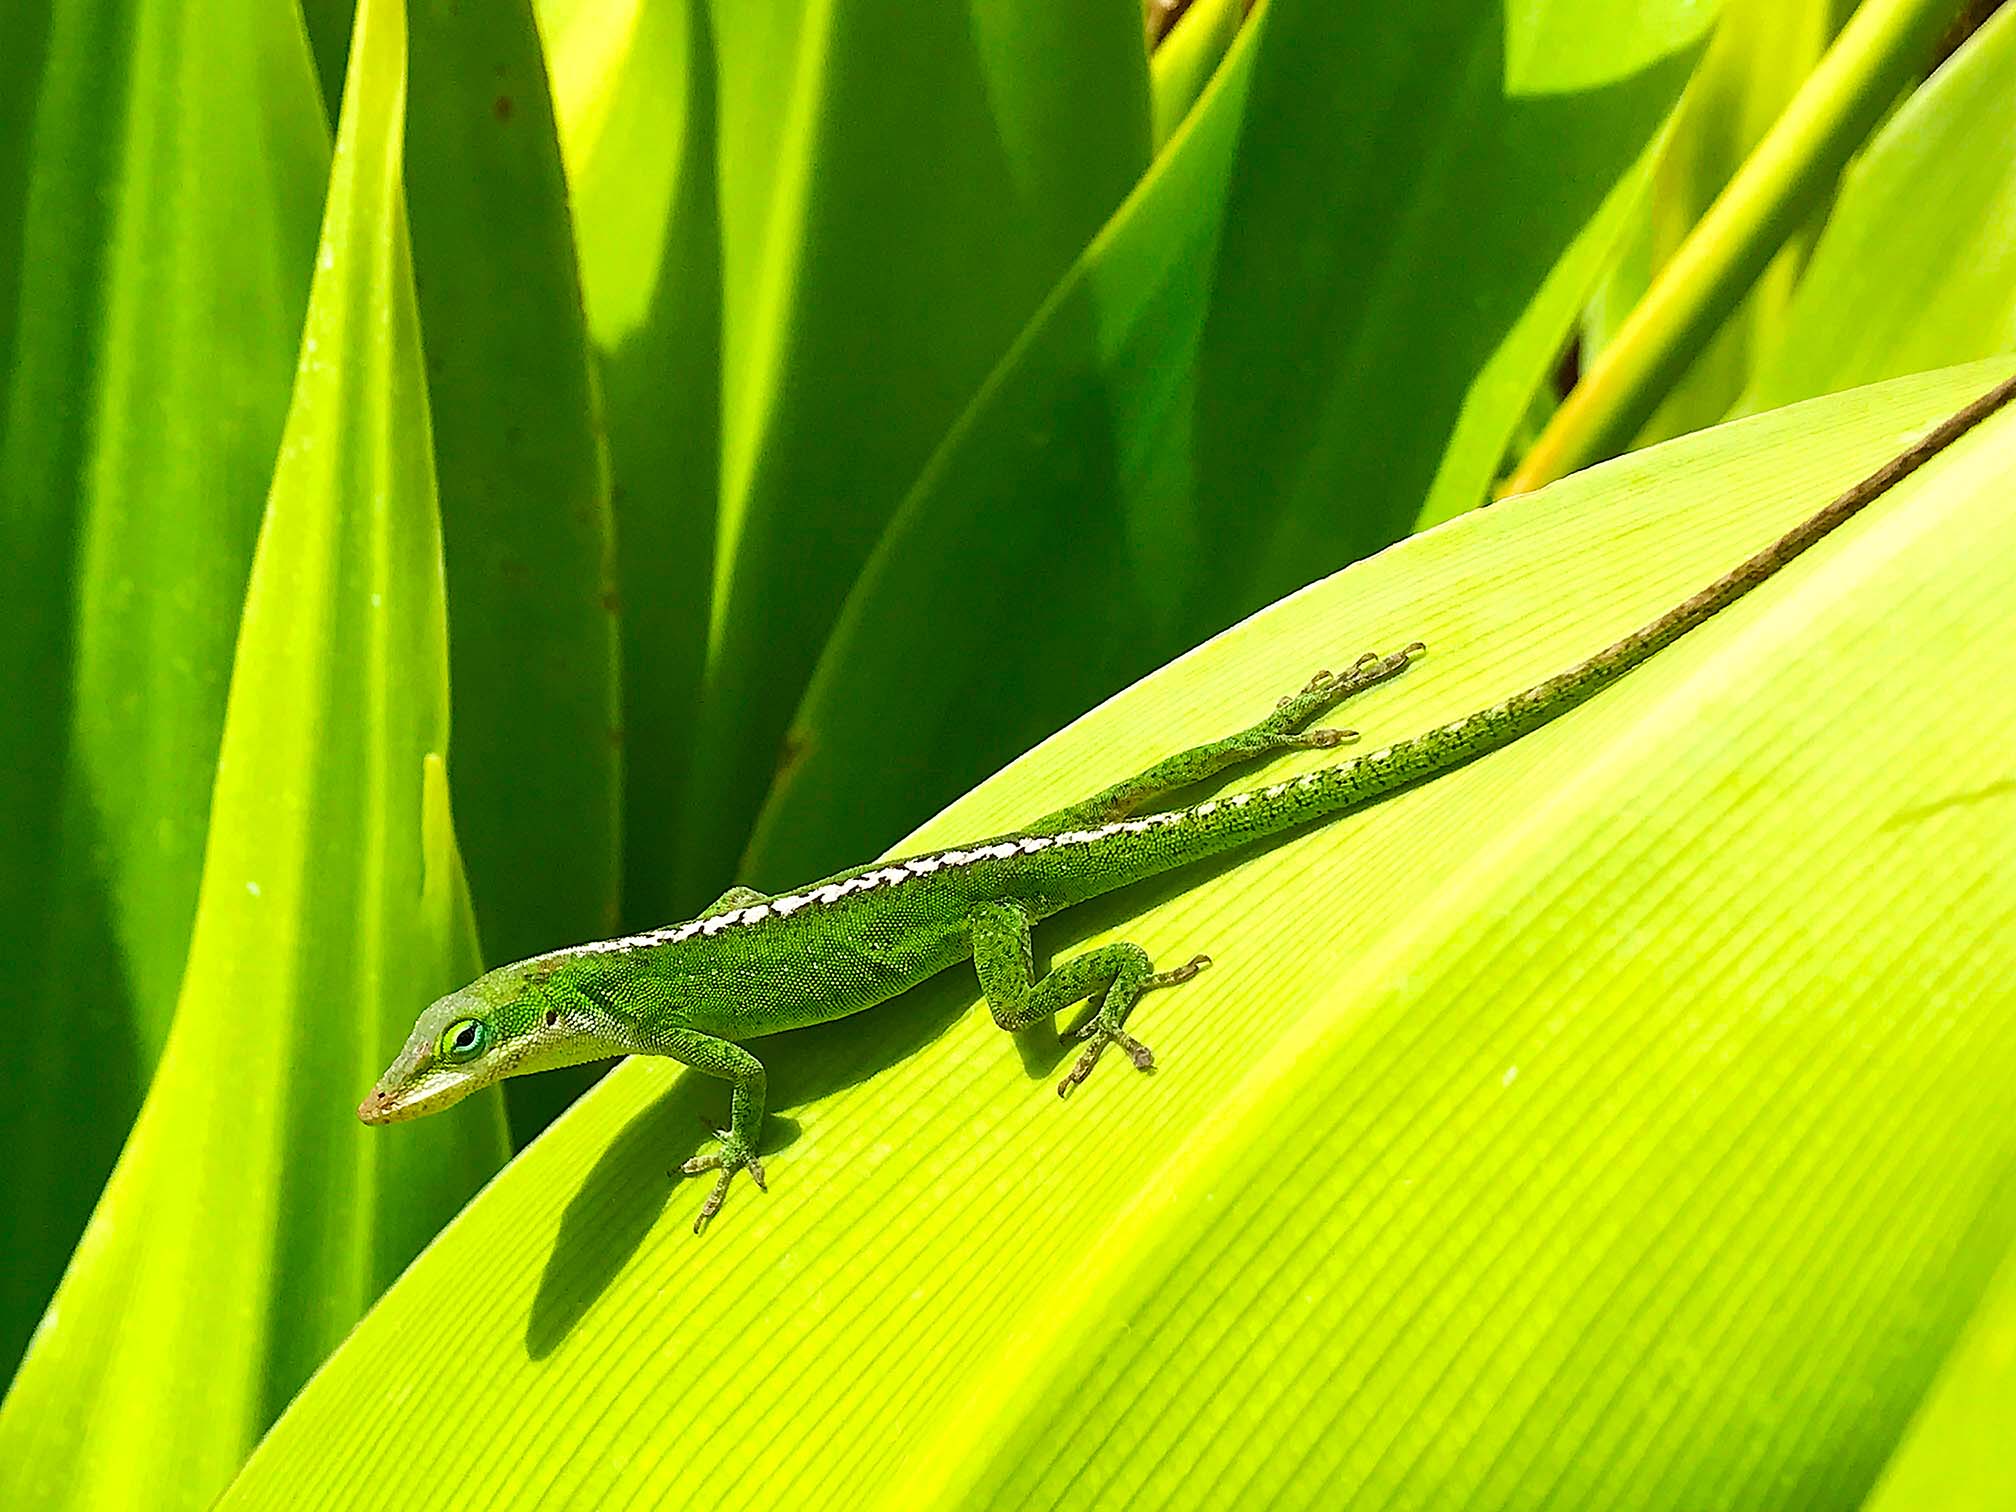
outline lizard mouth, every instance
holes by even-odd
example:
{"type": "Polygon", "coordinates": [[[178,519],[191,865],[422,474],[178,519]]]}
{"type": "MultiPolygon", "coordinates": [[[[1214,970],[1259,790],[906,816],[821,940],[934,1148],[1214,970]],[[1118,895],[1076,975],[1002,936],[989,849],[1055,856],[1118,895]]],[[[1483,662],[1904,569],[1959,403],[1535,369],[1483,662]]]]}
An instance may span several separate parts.
{"type": "Polygon", "coordinates": [[[460,1101],[481,1085],[475,1077],[455,1075],[430,1079],[412,1087],[395,1090],[382,1085],[376,1088],[357,1106],[357,1117],[367,1125],[380,1126],[411,1120],[439,1111],[460,1101]]]}

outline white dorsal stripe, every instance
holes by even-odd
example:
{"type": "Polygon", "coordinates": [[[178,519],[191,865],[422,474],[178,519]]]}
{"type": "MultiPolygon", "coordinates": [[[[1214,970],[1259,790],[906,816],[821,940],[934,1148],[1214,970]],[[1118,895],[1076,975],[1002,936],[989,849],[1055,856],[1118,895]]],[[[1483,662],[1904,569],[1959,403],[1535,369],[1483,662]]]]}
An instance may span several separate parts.
{"type": "MultiPolygon", "coordinates": [[[[1031,855],[1055,848],[1091,845],[1117,834],[1136,835],[1198,819],[1206,819],[1223,808],[1241,809],[1258,799],[1279,799],[1294,789],[1316,788],[1334,769],[1323,769],[1255,791],[1241,792],[1186,808],[1106,823],[1094,828],[1024,836],[989,842],[972,848],[950,849],[868,869],[806,890],[649,931],[549,952],[543,959],[637,950],[685,942],[697,936],[711,938],[730,930],[778,918],[786,919],[806,908],[830,906],[856,894],[889,889],[942,870],[963,868],[984,861],[1031,855]]],[[[1375,762],[1389,753],[1382,751],[1363,759],[1375,762]]]]}

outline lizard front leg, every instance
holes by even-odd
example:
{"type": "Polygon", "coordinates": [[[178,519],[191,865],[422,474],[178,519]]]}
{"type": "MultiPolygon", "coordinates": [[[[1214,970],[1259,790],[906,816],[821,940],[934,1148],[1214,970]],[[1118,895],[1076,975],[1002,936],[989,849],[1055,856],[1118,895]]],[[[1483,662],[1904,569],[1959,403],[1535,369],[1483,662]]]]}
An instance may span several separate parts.
{"type": "Polygon", "coordinates": [[[759,1189],[767,1190],[762,1165],[756,1154],[763,1121],[767,1080],[764,1068],[754,1055],[733,1042],[682,1028],[666,1028],[656,1035],[649,1051],[670,1056],[693,1068],[732,1083],[729,1128],[715,1131],[721,1143],[718,1152],[694,1156],[679,1167],[680,1173],[691,1175],[713,1170],[720,1174],[694,1222],[694,1233],[700,1233],[722,1206],[735,1172],[746,1170],[759,1189]]]}
{"type": "Polygon", "coordinates": [[[1062,962],[1040,978],[1034,977],[1029,915],[1011,903],[983,903],[972,909],[968,922],[976,971],[997,1027],[1012,1032],[1049,1019],[1080,1001],[1093,998],[1096,1009],[1083,1026],[1066,1039],[1088,1042],[1076,1063],[1057,1088],[1064,1097],[1089,1076],[1107,1045],[1119,1046],[1139,1071],[1153,1070],[1155,1058],[1146,1046],[1125,1032],[1125,1021],[1137,999],[1147,991],[1188,981],[1210,963],[1202,954],[1180,967],[1157,974],[1145,950],[1125,941],[1096,948],[1062,962]]]}

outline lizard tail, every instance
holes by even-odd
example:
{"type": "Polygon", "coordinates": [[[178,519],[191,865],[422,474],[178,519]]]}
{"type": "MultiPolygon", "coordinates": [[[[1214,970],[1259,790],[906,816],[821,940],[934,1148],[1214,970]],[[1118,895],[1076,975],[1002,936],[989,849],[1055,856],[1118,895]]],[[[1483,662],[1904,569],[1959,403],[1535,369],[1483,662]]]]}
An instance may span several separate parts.
{"type": "Polygon", "coordinates": [[[1484,709],[1350,760],[1260,789],[1228,795],[1189,807],[1059,836],[1063,842],[1118,839],[1119,845],[1098,847],[1114,864],[1094,868],[1093,885],[1084,895],[1245,845],[1355,808],[1469,763],[1553,721],[1613,684],[1667,646],[1761,584],[2016,397],[2015,374],[1928,431],[1918,442],[1840,494],[1824,507],[1686,600],[1568,669],[1484,709]]]}

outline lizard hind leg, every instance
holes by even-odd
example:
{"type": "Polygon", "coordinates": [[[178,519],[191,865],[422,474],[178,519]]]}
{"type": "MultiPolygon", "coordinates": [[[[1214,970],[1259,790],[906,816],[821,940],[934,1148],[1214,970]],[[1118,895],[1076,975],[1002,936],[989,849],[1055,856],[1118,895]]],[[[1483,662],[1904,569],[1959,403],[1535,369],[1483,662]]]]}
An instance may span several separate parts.
{"type": "Polygon", "coordinates": [[[1123,968],[1096,998],[1093,1014],[1078,1029],[1064,1036],[1065,1043],[1085,1042],[1085,1048],[1058,1087],[1059,1097],[1066,1097],[1091,1074],[1108,1045],[1123,1049],[1138,1071],[1151,1071],[1155,1060],[1146,1046],[1126,1033],[1124,1022],[1142,993],[1187,982],[1212,963],[1209,955],[1197,954],[1182,966],[1155,973],[1145,952],[1136,946],[1125,945],[1107,948],[1131,952],[1145,976],[1123,968]]]}
{"type": "Polygon", "coordinates": [[[1392,654],[1366,653],[1343,672],[1319,671],[1302,689],[1279,700],[1268,717],[1245,730],[1173,755],[1093,796],[1043,816],[1023,827],[1030,833],[1047,833],[1121,819],[1168,795],[1211,778],[1232,767],[1290,750],[1331,748],[1356,737],[1353,730],[1309,727],[1317,717],[1353,696],[1401,674],[1425,647],[1417,641],[1392,654]]]}
{"type": "Polygon", "coordinates": [[[1126,1020],[1142,993],[1190,980],[1210,962],[1202,955],[1173,970],[1157,973],[1145,950],[1129,942],[1115,942],[1062,961],[1038,979],[1032,970],[1029,915],[1011,903],[977,904],[968,919],[976,971],[997,1027],[1013,1032],[1047,1020],[1082,1001],[1092,999],[1095,1009],[1084,1025],[1064,1038],[1086,1043],[1076,1063],[1057,1089],[1065,1097],[1088,1077],[1108,1045],[1120,1048],[1139,1071],[1151,1071],[1156,1063],[1150,1050],[1126,1031],[1126,1020]]]}
{"type": "Polygon", "coordinates": [[[1274,713],[1248,733],[1245,739],[1260,746],[1262,751],[1299,747],[1328,748],[1348,739],[1356,732],[1330,729],[1307,729],[1310,722],[1337,703],[1404,672],[1415,656],[1425,651],[1425,643],[1416,641],[1389,655],[1368,651],[1342,673],[1321,670],[1298,692],[1279,699],[1274,713]]]}

